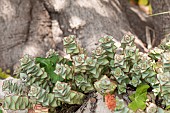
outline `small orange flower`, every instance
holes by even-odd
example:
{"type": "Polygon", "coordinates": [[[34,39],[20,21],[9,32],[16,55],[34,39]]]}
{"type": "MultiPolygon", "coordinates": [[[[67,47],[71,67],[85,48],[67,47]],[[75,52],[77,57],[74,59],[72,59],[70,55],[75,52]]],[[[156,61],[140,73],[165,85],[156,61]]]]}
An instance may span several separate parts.
{"type": "Polygon", "coordinates": [[[105,102],[109,110],[113,111],[115,109],[116,105],[116,100],[114,95],[112,93],[112,95],[109,93],[105,95],[105,102]]]}

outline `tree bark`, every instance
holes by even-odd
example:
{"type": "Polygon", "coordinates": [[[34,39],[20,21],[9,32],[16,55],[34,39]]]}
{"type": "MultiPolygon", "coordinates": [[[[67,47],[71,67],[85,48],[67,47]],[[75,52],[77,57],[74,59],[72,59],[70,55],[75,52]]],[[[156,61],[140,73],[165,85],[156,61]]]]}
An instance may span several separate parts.
{"type": "MultiPolygon", "coordinates": [[[[170,32],[170,13],[165,13],[167,14],[162,14],[155,16],[153,16],[153,19],[155,23],[154,22],[155,26],[156,36],[158,40],[156,41],[155,45],[158,45],[161,39],[165,38],[165,37],[169,36],[170,32]]],[[[152,7],[153,13],[154,14],[162,13],[165,12],[169,12],[170,10],[170,0],[151,0],[152,7]]]]}
{"type": "Polygon", "coordinates": [[[20,58],[25,54],[29,54],[33,56],[44,56],[46,51],[50,48],[58,49],[63,50],[62,42],[62,38],[71,34],[77,35],[78,39],[84,48],[85,47],[89,52],[97,46],[97,42],[99,38],[105,35],[112,35],[118,44],[120,40],[125,33],[130,32],[138,36],[139,36],[138,43],[139,47],[146,49],[144,44],[146,36],[145,35],[145,27],[149,25],[149,26],[153,28],[153,25],[147,24],[150,23],[144,14],[141,17],[139,8],[132,7],[128,4],[127,0],[94,0],[90,1],[84,0],[37,0],[0,0],[0,25],[2,26],[0,29],[1,38],[0,39],[0,58],[0,67],[4,69],[8,68],[12,68],[13,65],[17,63],[20,58]]]}
{"type": "Polygon", "coordinates": [[[6,68],[12,68],[13,65],[17,63],[20,58],[24,54],[29,54],[35,56],[39,56],[44,55],[45,51],[47,51],[47,49],[51,48],[52,44],[51,43],[52,35],[51,28],[51,24],[50,17],[42,2],[33,0],[0,0],[0,36],[1,34],[0,43],[0,67],[5,69],[6,68]]]}

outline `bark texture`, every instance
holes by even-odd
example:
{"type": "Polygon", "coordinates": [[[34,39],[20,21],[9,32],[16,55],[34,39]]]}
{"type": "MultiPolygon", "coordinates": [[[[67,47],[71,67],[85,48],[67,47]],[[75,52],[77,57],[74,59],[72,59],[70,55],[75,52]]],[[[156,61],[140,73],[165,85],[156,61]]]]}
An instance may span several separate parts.
{"type": "Polygon", "coordinates": [[[33,0],[0,0],[0,36],[1,34],[0,41],[0,58],[1,56],[0,63],[0,67],[5,68],[11,68],[14,64],[18,62],[19,58],[25,54],[29,54],[35,56],[39,56],[44,55],[45,51],[47,51],[47,49],[51,48],[52,44],[51,39],[52,39],[51,24],[50,17],[42,2],[33,0]]]}
{"type": "MultiPolygon", "coordinates": [[[[153,16],[153,19],[155,23],[154,23],[155,25],[156,37],[159,37],[156,39],[158,39],[155,43],[157,46],[158,44],[158,42],[162,39],[170,35],[170,13],[166,13],[168,14],[162,14],[155,16],[153,16]]],[[[170,10],[170,0],[151,0],[152,7],[153,11],[153,14],[161,13],[165,12],[169,12],[170,10]]]]}
{"type": "Polygon", "coordinates": [[[49,48],[53,48],[62,50],[62,38],[71,34],[73,34],[77,36],[83,47],[90,51],[97,46],[97,40],[102,36],[106,35],[110,35],[114,36],[116,42],[119,42],[125,33],[130,32],[140,37],[137,41],[139,47],[144,48],[146,46],[142,43],[145,43],[145,27],[148,26],[153,27],[153,24],[147,24],[151,22],[150,21],[145,14],[141,14],[140,10],[136,7],[128,5],[127,0],[94,0],[90,1],[84,0],[24,0],[0,0],[0,36],[1,34],[0,43],[0,65],[3,69],[10,68],[17,63],[20,58],[25,54],[29,54],[33,56],[43,56],[49,48]]]}

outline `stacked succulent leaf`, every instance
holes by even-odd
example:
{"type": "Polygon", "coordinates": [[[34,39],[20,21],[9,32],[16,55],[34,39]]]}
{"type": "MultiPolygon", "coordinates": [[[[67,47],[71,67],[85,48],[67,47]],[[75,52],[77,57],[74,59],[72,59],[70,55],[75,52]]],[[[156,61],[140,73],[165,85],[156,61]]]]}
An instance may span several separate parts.
{"type": "Polygon", "coordinates": [[[119,96],[118,98],[116,96],[117,106],[114,112],[132,112],[130,108],[135,108],[134,103],[139,103],[138,108],[146,109],[145,101],[146,101],[147,90],[150,86],[156,97],[163,99],[163,103],[160,103],[165,105],[167,109],[170,108],[170,50],[169,42],[162,44],[161,48],[155,48],[148,53],[141,53],[134,44],[135,36],[128,34],[123,37],[121,43],[121,47],[116,47],[114,42],[113,37],[109,36],[102,37],[99,41],[100,45],[96,49],[92,51],[92,55],[93,56],[89,57],[84,49],[79,46],[74,35],[63,38],[63,43],[67,54],[69,54],[70,58],[65,58],[57,53],[53,50],[51,50],[47,53],[47,57],[45,58],[38,57],[34,59],[28,55],[25,55],[20,61],[20,66],[15,72],[22,83],[13,83],[9,81],[4,82],[3,86],[3,90],[16,95],[6,96],[3,101],[3,105],[5,109],[24,109],[30,107],[34,104],[41,104],[42,106],[54,108],[60,106],[64,104],[82,104],[85,94],[96,91],[104,96],[109,93],[112,94],[114,93],[119,96]],[[132,101],[130,107],[128,108],[123,99],[119,99],[120,94],[125,94],[129,93],[128,87],[135,89],[142,84],[146,84],[147,87],[144,92],[136,91],[136,94],[131,95],[129,99],[132,101]],[[142,100],[142,104],[140,104],[140,100],[142,100]],[[139,99],[139,94],[142,95],[139,99]],[[22,106],[22,102],[24,105],[22,106]]]}
{"type": "Polygon", "coordinates": [[[3,105],[4,109],[19,110],[23,110],[29,107],[30,107],[30,105],[29,98],[26,96],[21,96],[15,95],[17,96],[6,96],[3,102],[3,105]]]}
{"type": "Polygon", "coordinates": [[[161,96],[161,97],[163,100],[162,104],[166,105],[167,110],[169,107],[170,109],[170,89],[169,91],[170,87],[170,51],[166,51],[161,55],[161,59],[162,67],[161,65],[162,70],[157,74],[157,78],[159,81],[159,88],[157,88],[159,92],[158,95],[161,96]]]}
{"type": "Polygon", "coordinates": [[[121,52],[116,54],[114,59],[114,63],[111,64],[112,68],[111,67],[112,71],[111,72],[113,77],[115,78],[118,83],[118,92],[119,94],[126,93],[126,90],[127,84],[131,84],[132,86],[137,87],[141,82],[140,78],[141,78],[140,70],[138,66],[139,58],[139,51],[136,47],[134,43],[135,37],[132,35],[128,34],[124,36],[121,42],[121,47],[122,51],[121,52]]]}
{"type": "Polygon", "coordinates": [[[28,87],[24,86],[24,84],[17,82],[14,83],[12,80],[7,80],[3,82],[2,90],[10,94],[18,95],[22,95],[26,94],[27,90],[27,88],[28,87]]]}
{"type": "Polygon", "coordinates": [[[109,93],[113,93],[117,86],[115,82],[110,80],[105,74],[99,81],[95,82],[95,84],[94,84],[96,89],[99,93],[103,95],[109,93]]]}
{"type": "Polygon", "coordinates": [[[31,106],[31,101],[30,103],[27,95],[27,88],[24,84],[17,82],[13,83],[15,82],[11,80],[7,80],[5,81],[4,82],[2,88],[2,90],[6,92],[8,94],[3,100],[3,102],[1,99],[2,106],[3,104],[4,109],[19,110],[23,110],[31,106]],[[9,96],[12,95],[14,96],[9,96]]]}

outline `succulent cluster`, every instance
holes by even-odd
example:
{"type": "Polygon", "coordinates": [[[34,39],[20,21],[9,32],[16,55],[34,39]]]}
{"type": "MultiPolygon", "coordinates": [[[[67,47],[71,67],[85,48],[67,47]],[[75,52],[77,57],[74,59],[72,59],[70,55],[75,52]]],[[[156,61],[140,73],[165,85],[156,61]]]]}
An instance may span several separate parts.
{"type": "Polygon", "coordinates": [[[59,76],[60,76],[64,79],[69,80],[73,79],[73,69],[69,66],[65,64],[56,64],[56,67],[54,72],[59,76]]]}
{"type": "Polygon", "coordinates": [[[23,110],[30,107],[30,105],[29,98],[26,96],[21,96],[15,95],[17,96],[7,96],[4,98],[3,105],[4,109],[19,110],[23,110]]]}
{"type": "Polygon", "coordinates": [[[110,80],[105,74],[100,80],[95,82],[94,85],[96,89],[99,93],[103,95],[109,93],[113,93],[117,86],[115,82],[110,80]]]}
{"type": "Polygon", "coordinates": [[[71,90],[71,88],[67,83],[63,83],[58,81],[57,83],[56,81],[55,87],[53,89],[54,94],[57,99],[63,102],[70,104],[81,104],[82,102],[83,97],[84,99],[84,94],[82,93],[71,90]]]}
{"type": "Polygon", "coordinates": [[[38,84],[36,85],[39,86],[43,88],[44,88],[48,93],[50,89],[49,84],[51,83],[50,80],[49,76],[48,76],[46,71],[45,70],[45,69],[40,67],[40,64],[36,64],[34,60],[35,59],[32,59],[29,55],[25,55],[20,61],[21,64],[20,69],[21,70],[18,74],[20,75],[18,75],[23,83],[24,83],[28,86],[30,86],[34,84],[38,84]]]}
{"type": "MultiPolygon", "coordinates": [[[[158,48],[151,49],[149,53],[140,53],[134,42],[135,36],[131,34],[126,34],[122,39],[120,47],[116,47],[112,36],[108,36],[102,37],[99,41],[100,45],[96,49],[92,51],[92,55],[93,56],[89,57],[84,49],[79,46],[74,35],[63,38],[63,43],[67,54],[69,54],[71,58],[66,59],[53,50],[48,51],[46,58],[42,58],[38,57],[34,59],[30,56],[26,55],[20,60],[20,64],[19,68],[15,72],[15,73],[21,81],[21,83],[13,83],[9,81],[4,82],[3,86],[3,90],[15,94],[4,98],[3,105],[5,109],[22,109],[27,107],[31,107],[35,104],[39,104],[45,107],[50,107],[54,108],[60,106],[64,104],[82,104],[85,94],[96,91],[104,96],[107,94],[116,94],[116,107],[114,111],[115,113],[124,112],[132,113],[134,111],[141,112],[140,109],[145,110],[152,111],[152,106],[146,107],[145,103],[147,98],[147,89],[150,87],[152,91],[158,98],[163,100],[161,104],[166,106],[166,110],[170,108],[170,93],[169,89],[170,83],[170,46],[169,42],[163,44],[158,48]],[[122,95],[126,94],[131,95],[129,98],[130,102],[126,102],[131,106],[126,105],[125,100],[119,98],[121,93],[122,95]],[[128,88],[130,86],[134,91],[136,88],[136,93],[132,94],[128,88]],[[20,104],[23,100],[25,104],[23,108],[20,104]],[[141,87],[141,84],[147,84],[145,88],[141,87]],[[135,107],[135,103],[139,102],[139,106],[135,107]],[[140,87],[142,92],[138,89],[140,87]],[[26,91],[23,89],[27,89],[26,91]]],[[[158,111],[158,107],[153,112],[158,111]]]]}
{"type": "Polygon", "coordinates": [[[114,109],[114,113],[135,113],[130,109],[128,108],[123,99],[121,99],[118,97],[116,97],[116,108],[114,109]]]}
{"type": "Polygon", "coordinates": [[[36,103],[41,104],[43,105],[41,106],[47,106],[56,107],[61,105],[61,101],[59,101],[56,97],[55,99],[55,95],[52,93],[47,93],[46,90],[45,90],[40,87],[32,85],[29,92],[28,93],[29,98],[30,96],[30,101],[34,104],[38,104],[36,103]],[[37,102],[34,101],[35,99],[36,101],[37,102]]]}
{"type": "Polygon", "coordinates": [[[2,90],[7,93],[9,94],[20,95],[25,95],[27,92],[27,88],[24,84],[17,82],[14,83],[12,80],[7,80],[3,82],[2,90]]]}
{"type": "Polygon", "coordinates": [[[166,105],[167,109],[170,108],[170,99],[169,101],[170,97],[170,92],[169,90],[170,86],[169,88],[170,84],[170,51],[168,51],[164,52],[161,56],[161,59],[159,59],[162,65],[160,66],[162,67],[160,72],[157,74],[157,78],[159,82],[159,87],[157,88],[159,92],[158,95],[160,95],[163,100],[162,104],[166,105]]]}
{"type": "Polygon", "coordinates": [[[75,55],[80,53],[84,50],[81,48],[80,47],[77,43],[76,38],[74,35],[70,35],[70,36],[64,38],[63,40],[63,44],[66,50],[66,53],[71,55],[75,55]]]}

